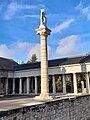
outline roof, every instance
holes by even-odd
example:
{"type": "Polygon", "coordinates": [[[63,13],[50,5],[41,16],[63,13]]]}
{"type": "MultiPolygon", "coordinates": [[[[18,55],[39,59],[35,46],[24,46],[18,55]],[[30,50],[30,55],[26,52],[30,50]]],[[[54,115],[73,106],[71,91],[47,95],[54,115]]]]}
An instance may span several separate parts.
{"type": "MultiPolygon", "coordinates": [[[[85,55],[87,56],[80,56],[68,58],[67,56],[67,58],[63,58],[51,60],[48,61],[48,67],[52,67],[56,66],[65,65],[75,64],[82,63],[90,62],[90,55],[85,55]]],[[[22,64],[20,65],[14,66],[14,70],[18,71],[19,70],[33,69],[41,68],[40,67],[40,62],[37,62],[35,63],[22,64]]]]}
{"type": "Polygon", "coordinates": [[[15,66],[19,64],[14,61],[15,60],[4,58],[0,57],[0,70],[13,70],[13,66],[15,66]]]}

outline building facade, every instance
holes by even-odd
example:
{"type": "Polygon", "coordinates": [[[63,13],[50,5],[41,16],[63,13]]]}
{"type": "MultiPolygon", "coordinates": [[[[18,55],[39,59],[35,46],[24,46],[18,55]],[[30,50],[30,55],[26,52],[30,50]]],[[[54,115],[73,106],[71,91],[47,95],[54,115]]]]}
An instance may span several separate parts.
{"type": "MultiPolygon", "coordinates": [[[[61,94],[74,93],[72,94],[85,93],[90,93],[90,55],[86,55],[88,56],[81,56],[69,58],[63,58],[59,59],[51,60],[48,61],[48,75],[49,89],[49,93],[53,95],[61,94]]],[[[38,62],[30,64],[19,64],[14,61],[10,59],[2,58],[0,58],[0,95],[35,95],[40,94],[41,90],[41,77],[40,62],[38,62]]]]}

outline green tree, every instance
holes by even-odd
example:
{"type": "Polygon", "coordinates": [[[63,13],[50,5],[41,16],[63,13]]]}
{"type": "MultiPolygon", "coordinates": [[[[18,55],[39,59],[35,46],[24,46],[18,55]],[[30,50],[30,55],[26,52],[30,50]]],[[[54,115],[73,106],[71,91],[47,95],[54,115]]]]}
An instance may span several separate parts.
{"type": "Polygon", "coordinates": [[[58,92],[61,91],[62,91],[62,85],[61,76],[56,76],[56,88],[58,92]]]}
{"type": "Polygon", "coordinates": [[[22,60],[21,64],[25,64],[24,60],[23,62],[22,60]]]}
{"type": "Polygon", "coordinates": [[[27,63],[35,63],[36,62],[38,58],[37,58],[36,54],[32,54],[31,58],[28,62],[27,60],[27,63]]]}

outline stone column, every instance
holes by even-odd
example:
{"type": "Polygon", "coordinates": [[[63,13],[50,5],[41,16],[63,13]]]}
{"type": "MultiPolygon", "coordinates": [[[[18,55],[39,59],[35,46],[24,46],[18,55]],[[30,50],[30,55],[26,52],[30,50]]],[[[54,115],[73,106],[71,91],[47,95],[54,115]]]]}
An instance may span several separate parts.
{"type": "Polygon", "coordinates": [[[55,80],[55,75],[52,75],[53,85],[53,93],[55,94],[56,93],[56,89],[55,80]]]}
{"type": "Polygon", "coordinates": [[[37,76],[35,76],[35,94],[37,94],[37,76]]]}
{"type": "Polygon", "coordinates": [[[0,96],[4,95],[4,91],[3,84],[1,81],[1,77],[0,80],[0,96]]]}
{"type": "Polygon", "coordinates": [[[81,81],[82,93],[84,93],[84,81],[81,81]]]}
{"type": "Polygon", "coordinates": [[[51,30],[49,30],[46,26],[42,25],[44,26],[40,26],[39,29],[36,30],[37,34],[40,36],[41,42],[41,93],[39,97],[36,99],[43,99],[41,100],[50,99],[52,98],[49,96],[49,90],[48,75],[48,62],[47,47],[47,39],[48,35],[50,35],[51,30]]]}
{"type": "Polygon", "coordinates": [[[22,78],[20,78],[19,81],[19,94],[22,94],[22,78]]]}
{"type": "Polygon", "coordinates": [[[66,94],[66,84],[65,75],[63,73],[62,77],[63,83],[63,94],[66,94]]]}
{"type": "Polygon", "coordinates": [[[30,80],[29,76],[28,78],[27,76],[27,94],[29,94],[30,86],[29,87],[30,80]]]}
{"type": "Polygon", "coordinates": [[[6,78],[6,96],[8,93],[8,78],[6,78]]]}
{"type": "Polygon", "coordinates": [[[74,94],[77,94],[77,82],[76,75],[77,74],[73,73],[73,78],[74,90],[74,94]]]}
{"type": "Polygon", "coordinates": [[[86,92],[89,93],[90,93],[90,85],[88,73],[85,74],[86,78],[86,92]]]}
{"type": "Polygon", "coordinates": [[[12,94],[15,94],[15,78],[13,78],[13,90],[12,94]]]}

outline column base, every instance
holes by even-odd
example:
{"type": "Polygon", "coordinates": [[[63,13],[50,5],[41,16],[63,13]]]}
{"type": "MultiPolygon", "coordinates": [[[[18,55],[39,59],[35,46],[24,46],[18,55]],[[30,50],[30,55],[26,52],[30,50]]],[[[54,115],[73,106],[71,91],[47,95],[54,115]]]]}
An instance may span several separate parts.
{"type": "Polygon", "coordinates": [[[52,96],[47,95],[49,94],[40,94],[40,96],[36,96],[32,99],[37,100],[45,101],[54,99],[54,97],[52,96]]]}

